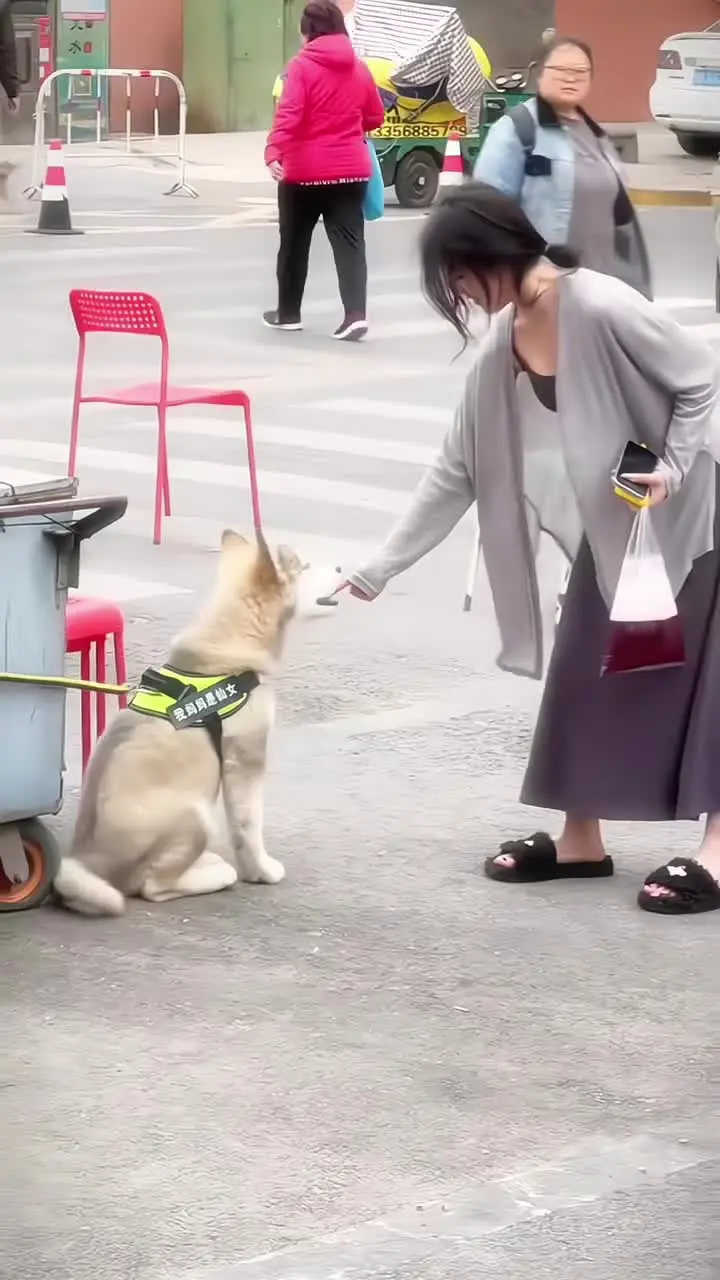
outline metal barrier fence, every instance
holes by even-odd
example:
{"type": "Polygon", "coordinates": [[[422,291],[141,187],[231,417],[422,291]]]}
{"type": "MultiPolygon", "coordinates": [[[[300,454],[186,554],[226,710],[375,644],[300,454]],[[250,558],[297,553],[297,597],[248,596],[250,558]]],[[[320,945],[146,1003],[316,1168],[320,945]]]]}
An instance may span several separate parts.
{"type": "Polygon", "coordinates": [[[105,69],[55,70],[40,85],[36,103],[32,179],[24,193],[29,199],[42,191],[44,149],[47,140],[45,131],[46,113],[51,92],[56,81],[62,77],[95,80],[95,146],[86,142],[80,143],[73,137],[72,94],[67,113],[66,144],[73,159],[139,158],[174,160],[178,168],[177,180],[166,195],[182,194],[195,198],[199,193],[187,182],[185,149],[187,124],[187,98],[183,83],[177,76],[167,70],[105,69]],[[163,80],[173,82],[178,92],[179,116],[177,142],[174,150],[138,150],[133,145],[141,141],[153,142],[160,146],[160,85],[163,80]],[[125,133],[118,150],[118,139],[103,139],[103,97],[100,84],[107,79],[126,79],[125,133]],[[153,134],[134,135],[132,131],[132,90],[134,81],[154,79],[153,134]]]}

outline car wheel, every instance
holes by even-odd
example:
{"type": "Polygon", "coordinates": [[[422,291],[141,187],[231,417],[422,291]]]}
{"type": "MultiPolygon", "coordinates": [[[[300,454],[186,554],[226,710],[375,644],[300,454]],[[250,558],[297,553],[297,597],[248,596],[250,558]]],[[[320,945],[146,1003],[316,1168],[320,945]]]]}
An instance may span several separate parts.
{"type": "Polygon", "coordinates": [[[677,132],[676,136],[680,146],[688,155],[699,157],[717,157],[720,152],[720,134],[696,134],[681,132],[677,132]]]}
{"type": "Polygon", "coordinates": [[[425,208],[433,203],[439,187],[439,166],[435,151],[418,148],[405,156],[398,164],[395,177],[395,189],[399,204],[406,208],[425,208]]]}

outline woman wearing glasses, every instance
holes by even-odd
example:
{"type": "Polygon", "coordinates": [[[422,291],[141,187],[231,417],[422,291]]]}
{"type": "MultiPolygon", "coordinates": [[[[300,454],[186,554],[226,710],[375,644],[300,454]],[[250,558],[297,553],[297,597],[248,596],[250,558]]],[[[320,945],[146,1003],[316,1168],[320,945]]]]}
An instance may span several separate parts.
{"type": "Polygon", "coordinates": [[[535,98],[511,110],[494,124],[480,153],[474,177],[519,201],[527,217],[547,242],[572,246],[584,267],[621,278],[649,297],[651,289],[648,255],[614,148],[603,129],[582,109],[592,86],[593,64],[591,49],[583,41],[568,37],[555,37],[544,48],[535,98]]]}

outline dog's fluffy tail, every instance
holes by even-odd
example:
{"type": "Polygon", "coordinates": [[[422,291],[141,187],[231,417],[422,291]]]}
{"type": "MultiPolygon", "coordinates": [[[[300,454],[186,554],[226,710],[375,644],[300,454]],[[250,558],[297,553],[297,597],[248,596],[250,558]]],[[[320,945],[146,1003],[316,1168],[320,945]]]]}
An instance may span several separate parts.
{"type": "Polygon", "coordinates": [[[80,914],[91,916],[119,916],[125,912],[126,901],[122,893],[105,880],[91,871],[75,858],[63,858],[54,886],[65,907],[80,914]]]}

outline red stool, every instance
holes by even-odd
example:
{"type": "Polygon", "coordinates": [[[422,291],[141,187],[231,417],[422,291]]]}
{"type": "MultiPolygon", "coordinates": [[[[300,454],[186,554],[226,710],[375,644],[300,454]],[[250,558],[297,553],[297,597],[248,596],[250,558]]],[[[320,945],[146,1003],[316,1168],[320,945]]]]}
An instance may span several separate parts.
{"type": "MultiPolygon", "coordinates": [[[[66,653],[80,653],[81,679],[106,684],[106,643],[109,636],[113,637],[116,680],[116,684],[127,684],[127,676],[124,638],[125,622],[123,612],[116,603],[103,599],[77,596],[68,598],[66,618],[66,653]],[[91,669],[91,653],[94,648],[94,673],[91,669]]],[[[97,739],[104,733],[107,719],[106,694],[81,691],[81,726],[83,774],[87,766],[93,747],[92,700],[95,699],[95,726],[97,739]]],[[[118,695],[119,707],[127,706],[126,695],[118,695]]]]}

